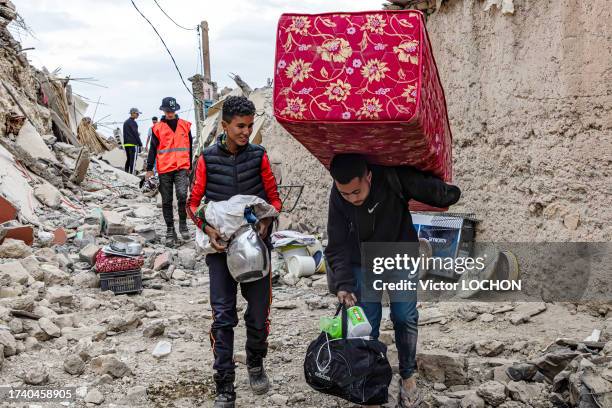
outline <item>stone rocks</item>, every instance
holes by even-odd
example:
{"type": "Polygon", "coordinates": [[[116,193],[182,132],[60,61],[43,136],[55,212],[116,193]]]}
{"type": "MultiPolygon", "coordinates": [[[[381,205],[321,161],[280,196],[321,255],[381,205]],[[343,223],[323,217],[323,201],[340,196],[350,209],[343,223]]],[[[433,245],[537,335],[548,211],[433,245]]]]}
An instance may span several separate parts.
{"type": "Polygon", "coordinates": [[[27,284],[30,279],[33,279],[19,261],[12,261],[4,264],[0,264],[0,277],[4,276],[8,276],[12,284],[16,284],[15,283],[24,285],[27,284]]]}
{"type": "Polygon", "coordinates": [[[68,283],[71,277],[65,272],[60,269],[56,266],[51,264],[41,264],[40,268],[43,274],[43,279],[46,285],[50,286],[55,285],[59,285],[68,283]]]}
{"type": "Polygon", "coordinates": [[[158,271],[159,271],[166,268],[171,265],[172,259],[172,253],[168,251],[157,256],[154,261],[153,270],[158,271]]]}
{"type": "Polygon", "coordinates": [[[172,273],[172,279],[180,281],[186,280],[187,279],[187,275],[183,270],[177,269],[172,273]]]}
{"type": "Polygon", "coordinates": [[[470,392],[464,397],[462,399],[460,403],[461,408],[485,408],[485,401],[474,392],[470,392]]]}
{"type": "Polygon", "coordinates": [[[0,369],[2,368],[4,361],[4,345],[0,344],[0,369]]]}
{"type": "Polygon", "coordinates": [[[545,303],[535,303],[532,302],[528,303],[522,303],[516,307],[514,313],[510,314],[509,318],[512,324],[516,325],[528,322],[530,318],[546,310],[547,308],[545,303]]]}
{"type": "Polygon", "coordinates": [[[417,354],[417,363],[419,372],[424,378],[434,382],[444,383],[447,386],[468,384],[467,360],[464,355],[442,351],[426,351],[417,354]]]}
{"type": "Polygon", "coordinates": [[[108,355],[105,355],[94,358],[91,362],[91,366],[94,372],[99,375],[108,374],[116,378],[120,378],[132,375],[130,368],[123,362],[117,359],[116,357],[108,355]]]}
{"type": "Polygon", "coordinates": [[[4,356],[8,357],[12,356],[16,354],[16,341],[13,335],[7,330],[0,330],[0,343],[3,347],[4,356]]]}
{"type": "Polygon", "coordinates": [[[247,359],[246,352],[244,351],[239,351],[235,353],[233,357],[234,362],[237,363],[245,365],[247,364],[247,359]]]}
{"type": "Polygon", "coordinates": [[[496,407],[500,405],[505,402],[506,398],[506,386],[500,382],[494,381],[489,381],[482,384],[478,387],[476,391],[477,395],[481,397],[487,403],[491,405],[496,407]]]}
{"type": "Polygon", "coordinates": [[[494,357],[502,353],[505,347],[503,343],[499,341],[495,340],[480,340],[475,343],[475,349],[478,355],[485,357],[494,357]]]}
{"type": "Polygon", "coordinates": [[[483,323],[490,323],[494,321],[495,320],[495,316],[493,314],[487,313],[485,313],[479,316],[479,320],[483,323]]]}
{"type": "Polygon", "coordinates": [[[540,383],[527,383],[523,381],[515,382],[517,381],[510,381],[507,386],[509,394],[513,400],[522,402],[526,404],[531,404],[535,401],[539,399],[543,394],[545,389],[545,385],[540,383]]]}
{"type": "Polygon", "coordinates": [[[153,217],[156,215],[154,210],[152,209],[153,208],[141,206],[143,207],[138,207],[133,211],[136,218],[148,218],[153,217]]]}
{"type": "Polygon", "coordinates": [[[77,287],[86,289],[91,288],[97,288],[100,286],[100,282],[99,277],[96,273],[88,271],[83,271],[72,276],[72,284],[77,287]]]}
{"type": "Polygon", "coordinates": [[[89,391],[85,397],[84,401],[87,403],[91,403],[97,405],[99,405],[103,403],[105,399],[104,395],[98,390],[94,388],[89,391]]]}
{"type": "Polygon", "coordinates": [[[273,302],[271,306],[275,309],[285,310],[289,310],[297,308],[297,303],[294,301],[288,300],[286,300],[282,301],[273,302]]]}
{"type": "Polygon", "coordinates": [[[41,328],[48,336],[52,337],[56,337],[56,338],[61,336],[61,329],[50,320],[48,318],[44,317],[38,321],[38,322],[41,328]]]}
{"type": "Polygon", "coordinates": [[[86,246],[79,252],[79,259],[83,262],[87,262],[88,264],[93,266],[95,263],[95,259],[96,255],[100,249],[100,247],[94,244],[90,244],[86,246]]]}
{"type": "Polygon", "coordinates": [[[50,339],[50,337],[39,325],[38,321],[28,320],[24,320],[23,324],[25,329],[29,336],[34,338],[38,341],[46,341],[50,339]]]}
{"type": "Polygon", "coordinates": [[[116,315],[112,316],[107,319],[107,330],[119,333],[125,332],[131,329],[134,329],[140,326],[142,322],[138,314],[132,313],[124,317],[116,315]]]}
{"type": "Polygon", "coordinates": [[[137,310],[143,310],[147,312],[151,312],[156,310],[157,308],[154,302],[150,300],[144,300],[142,301],[136,301],[135,304],[137,310]]]}
{"type": "Polygon", "coordinates": [[[143,331],[143,336],[150,338],[159,336],[163,335],[166,328],[165,321],[161,320],[154,320],[148,323],[145,327],[143,331]]]}
{"type": "Polygon", "coordinates": [[[62,196],[59,190],[50,184],[48,183],[44,183],[34,188],[34,196],[42,203],[46,206],[56,210],[60,207],[61,203],[62,196]]]}
{"type": "Polygon", "coordinates": [[[22,378],[25,383],[29,385],[40,386],[48,383],[49,379],[49,375],[46,367],[39,363],[26,372],[22,374],[22,378]]]}
{"type": "Polygon", "coordinates": [[[0,247],[0,258],[5,258],[20,259],[25,258],[32,255],[32,249],[22,241],[9,238],[6,238],[0,247]]]}
{"type": "Polygon", "coordinates": [[[60,287],[57,286],[53,287],[48,287],[47,292],[46,298],[51,304],[56,303],[63,305],[70,305],[73,303],[74,297],[68,287],[60,287]]]}
{"type": "Polygon", "coordinates": [[[187,248],[178,251],[179,264],[184,268],[190,270],[194,270],[196,263],[196,253],[195,249],[187,248]]]}
{"type": "Polygon", "coordinates": [[[269,397],[270,402],[278,406],[285,407],[287,406],[287,401],[288,403],[289,398],[283,395],[277,394],[273,394],[273,395],[269,397]]]}
{"type": "Polygon", "coordinates": [[[459,408],[460,404],[460,400],[455,398],[451,398],[446,396],[436,395],[435,394],[432,396],[437,407],[442,408],[459,408]]]}
{"type": "Polygon", "coordinates": [[[142,386],[136,386],[129,389],[128,389],[126,397],[129,402],[133,404],[137,404],[141,403],[145,401],[147,397],[147,392],[146,387],[142,386]]]}
{"type": "Polygon", "coordinates": [[[72,375],[81,375],[85,370],[85,362],[77,355],[69,355],[63,363],[63,367],[66,372],[72,375]]]}
{"type": "Polygon", "coordinates": [[[162,358],[169,355],[170,354],[172,349],[172,345],[170,342],[166,341],[159,341],[152,352],[152,355],[156,358],[162,358]]]}

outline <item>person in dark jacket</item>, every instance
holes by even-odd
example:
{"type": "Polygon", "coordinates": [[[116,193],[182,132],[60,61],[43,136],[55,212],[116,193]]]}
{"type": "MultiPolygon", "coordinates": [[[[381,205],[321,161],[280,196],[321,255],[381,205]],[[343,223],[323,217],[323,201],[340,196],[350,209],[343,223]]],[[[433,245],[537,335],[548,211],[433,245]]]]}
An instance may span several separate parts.
{"type": "MultiPolygon", "coordinates": [[[[202,201],[225,201],[236,195],[255,195],[265,200],[280,212],[282,204],[266,150],[261,146],[248,143],[253,130],[255,110],[253,103],[244,97],[231,96],[225,100],[222,110],[222,124],[224,132],[213,145],[203,151],[197,162],[188,208],[189,214],[198,227],[209,236],[211,244],[219,253],[207,255],[206,261],[209,268],[210,286],[210,302],[213,313],[213,321],[210,333],[210,338],[214,356],[214,376],[217,392],[214,408],[230,408],[235,406],[236,396],[234,386],[235,375],[234,352],[234,328],[238,323],[236,306],[237,286],[228,269],[225,248],[220,242],[219,232],[195,214],[202,201]]],[[[267,339],[270,325],[269,314],[272,295],[270,273],[266,278],[240,284],[242,296],[249,302],[244,316],[247,333],[246,349],[249,380],[252,391],[257,394],[267,393],[269,386],[269,381],[264,369],[263,361],[267,353],[267,339]]],[[[268,218],[258,221],[258,233],[269,246],[272,219],[268,218]]]]}
{"type": "Polygon", "coordinates": [[[138,151],[142,146],[142,144],[138,130],[138,125],[136,121],[141,113],[137,108],[130,108],[130,117],[123,123],[123,147],[126,153],[126,162],[124,167],[124,171],[133,175],[138,151]]]}
{"type": "MultiPolygon", "coordinates": [[[[406,201],[412,199],[436,207],[446,207],[456,203],[462,195],[458,187],[447,184],[435,177],[412,168],[402,166],[390,168],[368,164],[364,156],[357,154],[342,154],[334,157],[331,163],[330,172],[334,180],[330,195],[328,218],[328,244],[325,253],[330,269],[328,276],[330,288],[340,302],[349,307],[357,304],[362,307],[372,327],[372,336],[378,338],[382,314],[382,306],[380,302],[361,301],[363,273],[372,273],[362,269],[360,244],[367,242],[419,242],[406,201]]],[[[418,314],[415,301],[395,301],[391,300],[391,316],[394,326],[401,378],[399,402],[401,407],[415,406],[420,400],[415,381],[418,314]]]]}
{"type": "Polygon", "coordinates": [[[154,175],[153,170],[155,166],[159,177],[159,189],[162,199],[162,212],[167,227],[166,238],[166,246],[174,246],[178,240],[174,224],[173,205],[173,193],[176,189],[179,224],[179,229],[182,239],[186,240],[190,238],[187,222],[186,204],[187,200],[192,156],[192,144],[191,123],[178,117],[176,111],[181,108],[174,97],[165,97],[159,109],[165,113],[159,122],[154,125],[152,129],[149,150],[147,158],[146,180],[154,175]]]}

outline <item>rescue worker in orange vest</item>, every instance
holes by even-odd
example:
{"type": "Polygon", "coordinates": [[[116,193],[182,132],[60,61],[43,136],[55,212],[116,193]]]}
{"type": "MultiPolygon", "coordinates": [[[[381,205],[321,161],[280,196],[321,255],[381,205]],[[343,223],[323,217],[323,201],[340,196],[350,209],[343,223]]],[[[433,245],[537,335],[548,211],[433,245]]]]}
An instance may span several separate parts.
{"type": "Polygon", "coordinates": [[[186,203],[188,194],[189,176],[191,170],[192,144],[191,123],[179,118],[175,112],[181,108],[174,97],[165,97],[159,109],[165,113],[160,120],[152,129],[151,141],[148,155],[146,179],[152,177],[154,166],[156,166],[160,184],[159,189],[162,199],[162,206],[163,216],[167,226],[166,241],[167,247],[177,244],[178,238],[174,225],[173,204],[173,192],[175,188],[178,207],[179,231],[183,240],[187,240],[190,236],[186,221],[186,203]]]}

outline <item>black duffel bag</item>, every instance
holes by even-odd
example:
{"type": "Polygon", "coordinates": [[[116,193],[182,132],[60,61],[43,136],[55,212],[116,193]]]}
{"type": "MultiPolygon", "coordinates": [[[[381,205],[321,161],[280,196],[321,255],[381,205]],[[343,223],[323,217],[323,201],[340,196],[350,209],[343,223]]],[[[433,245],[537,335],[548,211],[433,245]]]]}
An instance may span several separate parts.
{"type": "Polygon", "coordinates": [[[332,339],[326,332],[322,332],[308,347],[304,363],[304,370],[306,381],[313,389],[322,393],[339,397],[354,403],[364,405],[377,405],[386,403],[388,399],[388,388],[392,378],[392,370],[386,356],[387,348],[382,342],[373,339],[357,338],[346,338],[347,328],[347,314],[346,309],[343,305],[339,305],[336,316],[342,311],[342,339],[332,339]]]}

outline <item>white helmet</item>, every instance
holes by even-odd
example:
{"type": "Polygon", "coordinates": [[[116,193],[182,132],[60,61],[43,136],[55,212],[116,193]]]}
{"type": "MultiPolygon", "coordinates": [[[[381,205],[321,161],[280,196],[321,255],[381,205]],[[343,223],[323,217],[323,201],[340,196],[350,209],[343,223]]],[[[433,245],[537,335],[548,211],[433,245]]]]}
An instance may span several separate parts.
{"type": "Polygon", "coordinates": [[[269,274],[270,265],[269,252],[265,244],[251,225],[245,225],[236,232],[230,242],[227,251],[227,263],[230,274],[238,283],[255,281],[263,278],[269,274]]]}

